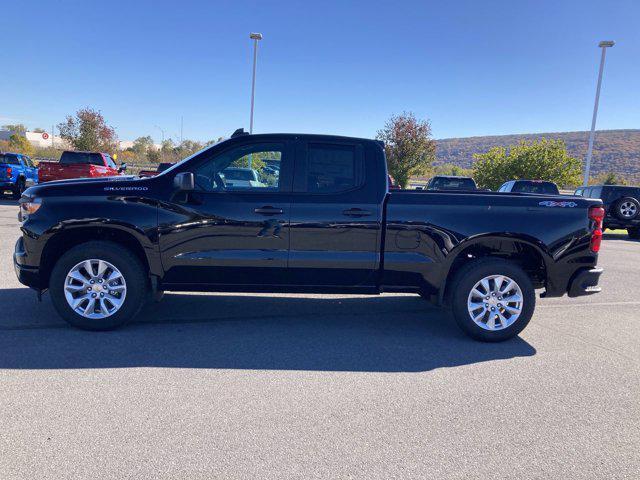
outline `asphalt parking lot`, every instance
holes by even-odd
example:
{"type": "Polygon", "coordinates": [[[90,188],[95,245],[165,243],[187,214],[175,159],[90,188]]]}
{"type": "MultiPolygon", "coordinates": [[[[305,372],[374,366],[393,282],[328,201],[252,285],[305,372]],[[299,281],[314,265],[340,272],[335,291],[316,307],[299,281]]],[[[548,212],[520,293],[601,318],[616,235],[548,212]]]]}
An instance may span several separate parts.
{"type": "Polygon", "coordinates": [[[576,299],[540,299],[534,319],[519,338],[503,344],[479,344],[460,334],[448,315],[413,295],[362,296],[318,295],[167,294],[164,301],[147,309],[136,323],[116,332],[91,333],[70,329],[56,315],[47,296],[38,304],[34,293],[17,283],[10,259],[18,233],[15,201],[0,201],[0,479],[49,478],[280,478],[638,478],[640,466],[640,298],[635,294],[640,283],[640,243],[608,235],[599,262],[605,269],[602,294],[576,299]]]}

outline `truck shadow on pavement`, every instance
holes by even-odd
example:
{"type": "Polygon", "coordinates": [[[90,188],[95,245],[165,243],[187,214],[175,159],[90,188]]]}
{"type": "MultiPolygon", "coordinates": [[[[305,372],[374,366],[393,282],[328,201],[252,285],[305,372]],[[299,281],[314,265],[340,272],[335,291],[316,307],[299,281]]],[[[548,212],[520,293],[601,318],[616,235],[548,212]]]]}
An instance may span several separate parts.
{"type": "Polygon", "coordinates": [[[148,306],[133,324],[112,332],[86,332],[69,327],[57,317],[48,297],[36,304],[34,292],[20,288],[0,290],[0,302],[7,314],[0,323],[0,369],[69,369],[147,367],[378,372],[417,372],[489,361],[535,355],[535,348],[520,338],[497,344],[482,344],[469,339],[459,331],[446,311],[434,308],[418,296],[349,297],[273,296],[167,294],[161,303],[148,306]]]}

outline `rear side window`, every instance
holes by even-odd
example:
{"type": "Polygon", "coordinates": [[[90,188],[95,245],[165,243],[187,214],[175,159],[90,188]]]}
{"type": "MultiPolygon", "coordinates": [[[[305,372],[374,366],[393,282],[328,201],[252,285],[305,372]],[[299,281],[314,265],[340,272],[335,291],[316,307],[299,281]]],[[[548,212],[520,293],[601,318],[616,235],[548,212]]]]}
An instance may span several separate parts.
{"type": "Polygon", "coordinates": [[[602,196],[602,187],[592,187],[590,190],[590,195],[588,195],[592,198],[601,198],[602,196]]]}
{"type": "Polygon", "coordinates": [[[18,157],[13,155],[4,155],[0,154],[0,163],[2,163],[12,165],[20,165],[20,163],[18,157]]]}
{"type": "Polygon", "coordinates": [[[347,191],[362,185],[361,162],[362,155],[358,153],[355,145],[341,145],[310,143],[307,150],[306,181],[306,192],[311,193],[335,193],[347,191]]]}
{"type": "Polygon", "coordinates": [[[88,164],[104,166],[104,162],[102,156],[98,153],[74,152],[64,152],[61,157],[60,164],[64,165],[77,164],[88,164]]]}

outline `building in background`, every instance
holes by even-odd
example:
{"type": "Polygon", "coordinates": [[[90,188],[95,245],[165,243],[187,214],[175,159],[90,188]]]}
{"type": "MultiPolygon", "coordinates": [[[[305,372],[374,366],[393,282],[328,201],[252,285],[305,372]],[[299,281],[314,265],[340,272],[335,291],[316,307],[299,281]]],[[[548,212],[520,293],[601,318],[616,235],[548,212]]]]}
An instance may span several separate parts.
{"type": "MultiPolygon", "coordinates": [[[[41,132],[27,131],[24,135],[27,140],[35,147],[42,148],[51,147],[63,149],[69,148],[67,142],[60,137],[52,134],[49,132],[41,132]]],[[[12,135],[16,133],[15,131],[5,130],[0,130],[0,140],[4,140],[8,141],[12,135]]]]}

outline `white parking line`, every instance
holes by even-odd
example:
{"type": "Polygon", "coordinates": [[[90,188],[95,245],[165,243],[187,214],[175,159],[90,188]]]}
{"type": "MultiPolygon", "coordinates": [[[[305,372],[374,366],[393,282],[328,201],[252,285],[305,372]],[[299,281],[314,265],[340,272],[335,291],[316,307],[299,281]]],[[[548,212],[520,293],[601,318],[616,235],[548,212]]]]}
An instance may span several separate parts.
{"type": "Polygon", "coordinates": [[[627,302],[605,302],[583,303],[568,303],[558,304],[542,305],[540,304],[536,305],[536,308],[556,308],[579,307],[583,307],[606,306],[640,306],[640,302],[634,301],[627,302]]]}

